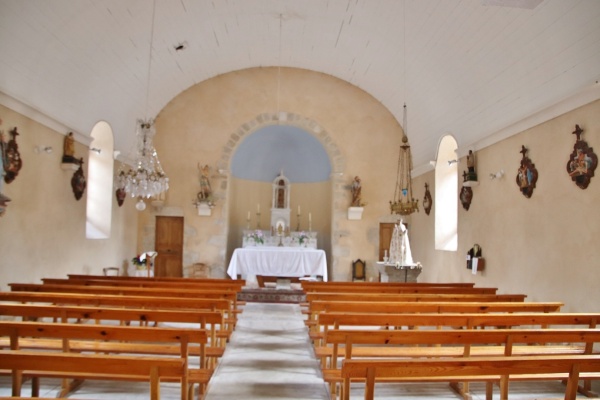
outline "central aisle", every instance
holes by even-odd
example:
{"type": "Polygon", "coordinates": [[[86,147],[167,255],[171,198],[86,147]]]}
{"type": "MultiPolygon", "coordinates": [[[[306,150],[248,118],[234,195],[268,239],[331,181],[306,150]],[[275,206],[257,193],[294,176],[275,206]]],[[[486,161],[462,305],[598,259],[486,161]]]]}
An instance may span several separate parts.
{"type": "Polygon", "coordinates": [[[315,358],[299,305],[295,304],[248,303],[244,306],[244,310],[239,316],[237,325],[224,354],[211,380],[205,400],[214,400],[240,398],[247,400],[256,399],[329,399],[328,390],[321,376],[318,362],[315,358]]]}

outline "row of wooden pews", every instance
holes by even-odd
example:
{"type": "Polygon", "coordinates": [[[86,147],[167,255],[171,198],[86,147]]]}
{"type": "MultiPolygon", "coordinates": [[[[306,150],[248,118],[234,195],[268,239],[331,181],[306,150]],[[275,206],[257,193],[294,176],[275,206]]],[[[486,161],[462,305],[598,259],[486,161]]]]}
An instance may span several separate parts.
{"type": "Polygon", "coordinates": [[[31,380],[32,396],[39,396],[40,379],[51,377],[62,379],[62,391],[59,396],[66,397],[88,379],[150,382],[150,399],[160,399],[160,382],[175,382],[181,385],[181,399],[202,397],[236,323],[242,304],[237,301],[237,295],[245,282],[220,279],[152,278],[107,276],[69,275],[67,279],[44,279],[42,284],[9,283],[10,292],[0,292],[0,373],[12,375],[12,396],[20,396],[23,380],[31,380]]]}
{"type": "Polygon", "coordinates": [[[494,384],[500,386],[500,399],[508,399],[510,381],[559,380],[566,382],[565,399],[574,399],[578,392],[594,398],[590,381],[600,378],[600,355],[593,350],[600,342],[599,313],[562,313],[562,302],[528,302],[523,294],[497,294],[496,288],[478,288],[471,284],[302,282],[307,298],[305,313],[316,357],[320,360],[324,380],[329,384],[332,398],[349,399],[351,386],[363,385],[366,399],[374,399],[376,384],[414,382],[446,382],[465,399],[472,398],[469,383],[485,382],[487,399],[492,400],[494,384]]]}

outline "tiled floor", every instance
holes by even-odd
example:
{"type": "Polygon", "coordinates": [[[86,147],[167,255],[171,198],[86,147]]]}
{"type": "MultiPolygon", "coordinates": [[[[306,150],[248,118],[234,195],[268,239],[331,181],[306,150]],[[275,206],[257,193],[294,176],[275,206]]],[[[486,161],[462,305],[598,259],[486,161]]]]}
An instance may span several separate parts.
{"type": "MultiPolygon", "coordinates": [[[[328,390],[320,375],[318,363],[314,357],[300,310],[297,305],[286,304],[248,303],[239,318],[238,324],[225,353],[212,379],[205,400],[243,399],[248,400],[304,399],[329,400],[328,390]]],[[[71,397],[75,399],[148,399],[148,385],[144,383],[120,383],[96,381],[87,381],[71,397]]],[[[457,395],[449,389],[448,384],[431,384],[377,385],[376,398],[381,400],[402,399],[410,400],[423,399],[460,399],[457,395]]],[[[563,385],[558,382],[517,383],[511,383],[511,399],[531,399],[564,398],[563,385]]],[[[56,397],[61,383],[56,380],[42,380],[41,396],[56,397]]],[[[162,384],[160,398],[168,400],[180,398],[178,384],[162,384]]],[[[485,389],[483,384],[472,384],[473,400],[485,400],[485,389]]],[[[10,380],[6,377],[0,377],[0,396],[10,396],[10,380]]],[[[352,388],[351,396],[353,400],[363,399],[364,392],[359,384],[352,388]]],[[[26,383],[21,394],[28,396],[30,388],[26,383]]],[[[496,389],[494,399],[500,398],[496,389]]]]}

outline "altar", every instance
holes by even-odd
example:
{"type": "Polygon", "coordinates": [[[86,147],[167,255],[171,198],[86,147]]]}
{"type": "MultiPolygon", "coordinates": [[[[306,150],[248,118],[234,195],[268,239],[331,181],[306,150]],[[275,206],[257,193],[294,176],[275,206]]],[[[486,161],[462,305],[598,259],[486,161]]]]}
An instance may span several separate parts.
{"type": "Polygon", "coordinates": [[[238,275],[247,281],[248,285],[251,286],[256,282],[256,275],[269,276],[294,277],[304,277],[308,276],[312,277],[321,276],[323,281],[327,281],[327,268],[326,253],[320,249],[298,247],[248,246],[248,247],[235,249],[228,266],[227,273],[232,279],[237,279],[238,275]]]}

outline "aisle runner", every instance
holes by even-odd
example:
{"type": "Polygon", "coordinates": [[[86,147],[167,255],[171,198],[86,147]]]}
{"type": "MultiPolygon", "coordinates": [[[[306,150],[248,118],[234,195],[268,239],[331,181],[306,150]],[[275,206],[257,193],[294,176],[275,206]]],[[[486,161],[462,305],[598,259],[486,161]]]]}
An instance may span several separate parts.
{"type": "Polygon", "coordinates": [[[222,359],[212,378],[205,400],[238,399],[329,399],[327,388],[320,375],[319,366],[315,358],[299,306],[294,304],[247,303],[239,317],[236,327],[222,359]]]}
{"type": "Polygon", "coordinates": [[[270,288],[246,289],[246,288],[239,292],[237,298],[238,296],[238,301],[271,303],[301,303],[306,301],[306,296],[303,290],[280,289],[270,288]]]}

